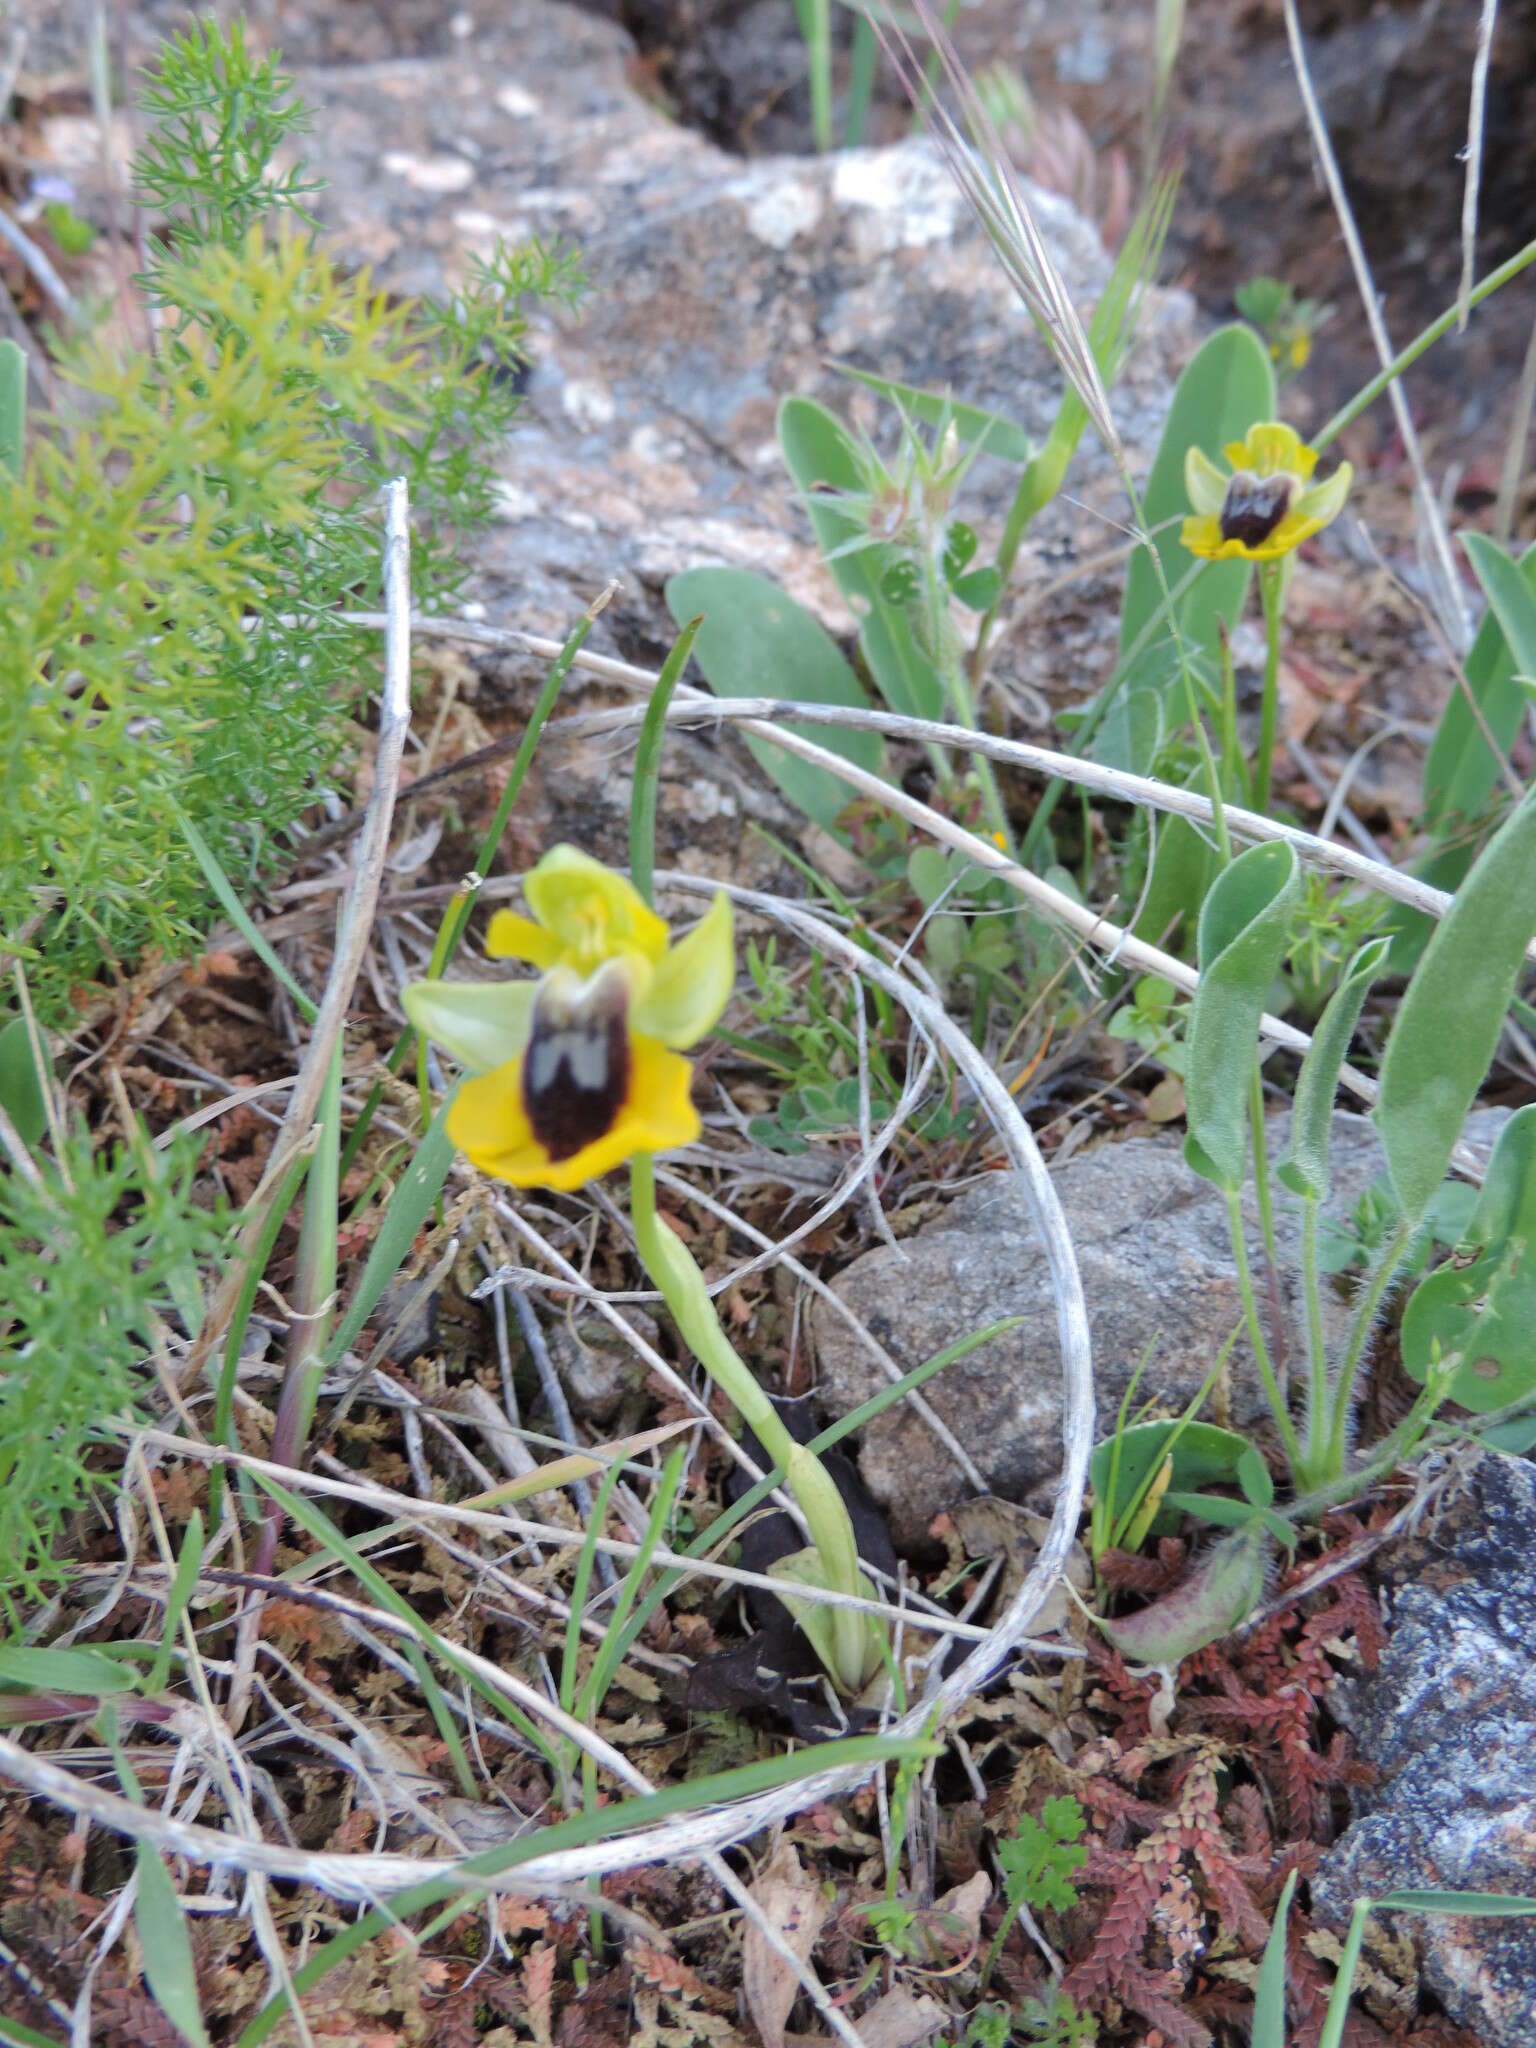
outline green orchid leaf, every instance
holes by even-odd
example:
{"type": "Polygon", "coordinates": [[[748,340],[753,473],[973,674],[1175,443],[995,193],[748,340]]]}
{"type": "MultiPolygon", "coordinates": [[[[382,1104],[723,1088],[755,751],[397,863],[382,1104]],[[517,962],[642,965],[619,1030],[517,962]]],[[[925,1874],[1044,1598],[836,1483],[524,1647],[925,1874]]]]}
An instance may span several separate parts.
{"type": "Polygon", "coordinates": [[[1339,1076],[1372,982],[1383,970],[1391,944],[1387,938],[1375,938],[1364,945],[1354,954],[1315,1028],[1297,1080],[1292,1115],[1290,1157],[1278,1170],[1279,1179],[1292,1191],[1314,1201],[1326,1202],[1331,1188],[1328,1156],[1335,1095],[1339,1076]]]}
{"type": "Polygon", "coordinates": [[[1098,1629],[1129,1662],[1140,1665],[1176,1665],[1185,1657],[1223,1637],[1247,1618],[1262,1597],[1268,1559],[1268,1540],[1265,1531],[1246,1507],[1247,1526],[1220,1541],[1177,1587],[1135,1614],[1112,1620],[1093,1618],[1098,1629]]]}
{"type": "Polygon", "coordinates": [[[1522,1895],[1430,1890],[1401,1890],[1379,1897],[1372,1902],[1374,1908],[1380,1910],[1438,1913],[1464,1917],[1529,1917],[1536,1914],[1536,1898],[1522,1895]]]}
{"type": "Polygon", "coordinates": [[[1374,1118],[1386,1151],[1392,1183],[1405,1221],[1416,1225],[1443,1180],[1465,1119],[1489,1067],[1536,923],[1536,794],[1529,792],[1486,846],[1433,935],[1401,1001],[1383,1059],[1374,1118]]]}
{"type": "Polygon", "coordinates": [[[1536,1104],[1519,1110],[1501,1130],[1465,1239],[1481,1253],[1471,1263],[1442,1265],[1419,1283],[1405,1310],[1402,1327],[1402,1360],[1410,1376],[1423,1383],[1439,1361],[1457,1353],[1462,1361],[1450,1385],[1448,1398],[1476,1413],[1493,1412],[1536,1392],[1536,1173],[1536,1104]]]}
{"type": "Polygon", "coordinates": [[[1424,824],[1441,829],[1478,816],[1486,807],[1501,772],[1489,736],[1506,758],[1518,731],[1526,701],[1515,676],[1536,676],[1536,547],[1528,548],[1517,564],[1491,538],[1467,531],[1459,536],[1490,604],[1462,668],[1468,690],[1452,687],[1423,768],[1424,824]]]}
{"type": "Polygon", "coordinates": [[[1118,1441],[1118,1466],[1114,1468],[1117,1500],[1129,1503],[1149,1476],[1159,1469],[1170,1453],[1174,1464],[1170,1485],[1186,1491],[1213,1484],[1236,1483],[1239,1464],[1252,1447],[1244,1435],[1206,1422],[1159,1420],[1129,1426],[1095,1446],[1090,1463],[1090,1481],[1096,1498],[1106,1498],[1118,1441]]]}
{"type": "Polygon", "coordinates": [[[1199,920],[1198,945],[1200,984],[1191,1006],[1185,1081],[1188,1131],[1186,1157],[1195,1169],[1229,1192],[1241,1188],[1246,1160],[1246,1120],[1249,1080],[1256,1060],[1258,1032],[1267,993],[1284,954],[1292,912],[1302,890],[1296,853],[1288,843],[1276,842],[1248,848],[1221,874],[1206,897],[1199,920]]]}
{"type": "Polygon", "coordinates": [[[1240,1461],[1237,1473],[1238,1482],[1247,1501],[1254,1507],[1265,1508],[1270,1507],[1274,1497],[1274,1483],[1267,1464],[1257,1447],[1250,1445],[1240,1461]]]}
{"type": "MultiPolygon", "coordinates": [[[[693,655],[713,690],[723,697],[776,697],[868,708],[868,699],[834,642],[814,618],[769,580],[750,571],[732,568],[699,568],[670,578],[665,599],[679,627],[703,614],[693,655]]],[[[762,767],[805,815],[832,831],[853,792],[832,773],[752,737],[746,743],[762,767]]],[[[853,730],[792,728],[872,773],[882,773],[883,751],[878,735],[853,730]]]]}
{"type": "Polygon", "coordinates": [[[139,1676],[131,1669],[90,1649],[37,1647],[16,1643],[0,1644],[0,1686],[30,1692],[64,1692],[102,1698],[136,1689],[139,1676]]]}
{"type": "MultiPolygon", "coordinates": [[[[1196,445],[1215,461],[1228,441],[1241,440],[1254,423],[1275,417],[1275,375],[1267,350],[1249,327],[1233,323],[1210,336],[1180,376],[1143,497],[1143,511],[1170,589],[1175,587],[1191,563],[1180,542],[1181,518],[1190,510],[1184,484],[1185,456],[1196,445]]],[[[1094,740],[1095,759],[1136,772],[1146,772],[1152,757],[1136,753],[1126,707],[1131,691],[1141,687],[1157,688],[1175,724],[1183,721],[1185,707],[1173,694],[1180,686],[1178,669],[1166,664],[1167,623],[1160,626],[1129,672],[1112,685],[1117,692],[1094,740]]],[[[1251,564],[1241,559],[1207,564],[1176,608],[1175,623],[1190,646],[1216,658],[1219,623],[1231,629],[1242,615],[1251,576],[1251,564]]],[[[1122,662],[1163,606],[1162,587],[1145,548],[1131,556],[1122,610],[1120,643],[1122,662]]]]}
{"type": "Polygon", "coordinates": [[[445,1130],[451,1095],[438,1109],[404,1173],[398,1179],[347,1309],[329,1340],[324,1354],[327,1365],[337,1364],[361,1332],[389,1284],[408,1259],[417,1236],[437,1200],[455,1156],[455,1149],[445,1130]]]}

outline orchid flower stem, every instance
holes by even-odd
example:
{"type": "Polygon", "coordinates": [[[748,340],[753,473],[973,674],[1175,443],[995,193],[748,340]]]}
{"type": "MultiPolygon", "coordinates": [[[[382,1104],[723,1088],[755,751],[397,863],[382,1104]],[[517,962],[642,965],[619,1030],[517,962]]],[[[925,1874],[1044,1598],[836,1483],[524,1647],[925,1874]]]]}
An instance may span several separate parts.
{"type": "Polygon", "coordinates": [[[1320,1203],[1315,1199],[1304,1200],[1301,1229],[1301,1249],[1304,1293],[1306,1304],[1309,1363],[1309,1389],[1307,1419],[1307,1483],[1313,1484],[1336,1475],[1328,1470],[1329,1389],[1321,1304],[1318,1246],[1320,1203]]]}
{"type": "Polygon", "coordinates": [[[1251,1346],[1289,1464],[1294,1472],[1303,1464],[1301,1446],[1275,1375],[1260,1321],[1246,1245],[1240,1192],[1228,1190],[1227,1201],[1230,1230],[1242,1301],[1251,1346]]]}
{"type": "Polygon", "coordinates": [[[1283,564],[1266,562],[1260,566],[1259,578],[1266,637],[1266,647],[1259,741],[1255,766],[1253,808],[1261,814],[1267,814],[1271,789],[1272,761],[1277,729],[1280,632],[1283,607],[1283,564]]]}
{"type": "Polygon", "coordinates": [[[1379,1263],[1356,1304],[1345,1357],[1334,1392],[1329,1442],[1329,1463],[1342,1470],[1353,1391],[1366,1344],[1386,1292],[1410,1248],[1414,1230],[1408,1223],[1400,1223],[1384,1248],[1379,1263]]]}
{"type": "MultiPolygon", "coordinates": [[[[680,1238],[656,1212],[653,1159],[642,1152],[631,1161],[631,1219],[641,1261],[666,1302],[684,1340],[754,1433],[769,1463],[782,1467],[818,1551],[828,1590],[857,1595],[867,1590],[858,1566],[857,1545],[847,1507],[822,1462],[793,1437],[769,1398],[727,1339],[699,1269],[680,1238]]],[[[869,1618],[855,1609],[831,1607],[834,1678],[846,1693],[857,1692],[865,1681],[870,1645],[869,1618]]]]}

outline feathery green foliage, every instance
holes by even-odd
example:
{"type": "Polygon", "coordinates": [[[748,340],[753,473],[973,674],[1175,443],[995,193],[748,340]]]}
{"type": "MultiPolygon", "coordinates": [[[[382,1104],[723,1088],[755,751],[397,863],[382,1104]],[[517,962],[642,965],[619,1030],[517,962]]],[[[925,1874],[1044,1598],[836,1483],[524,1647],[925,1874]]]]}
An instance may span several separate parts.
{"type": "Polygon", "coordinates": [[[412,572],[417,605],[443,605],[459,583],[454,545],[492,509],[494,452],[521,405],[516,383],[527,294],[572,299],[581,282],[570,254],[532,246],[473,263],[463,288],[447,300],[394,303],[363,274],[345,278],[313,237],[301,202],[316,186],[296,170],[267,179],[272,149],[306,119],[274,65],[248,61],[240,34],[205,23],[165,46],[144,101],[156,124],[134,168],[139,196],[169,214],[140,286],[160,325],[153,352],[90,337],[70,346],[59,366],[72,398],[60,418],[35,421],[5,524],[16,540],[0,557],[0,606],[9,626],[0,658],[0,752],[5,762],[0,848],[0,927],[42,955],[31,976],[45,1022],[61,1017],[73,989],[108,967],[121,973],[150,945],[175,958],[194,949],[211,908],[207,884],[164,797],[175,796],[239,888],[251,883],[341,758],[353,708],[377,666],[376,636],[338,621],[337,609],[376,602],[380,551],[375,492],[386,475],[407,477],[419,535],[412,572]]]}
{"type": "Polygon", "coordinates": [[[157,1157],[143,1140],[96,1150],[84,1132],[66,1138],[58,1165],[39,1158],[37,1176],[0,1170],[0,1487],[0,1619],[14,1626],[23,1606],[63,1581],[51,1550],[64,1522],[91,1488],[90,1445],[106,1417],[139,1411],[146,1380],[141,1361],[157,1340],[157,1327],[179,1308],[195,1313],[199,1261],[211,1257],[223,1239],[222,1218],[193,1203],[192,1186],[202,1140],[183,1137],[157,1157]]]}

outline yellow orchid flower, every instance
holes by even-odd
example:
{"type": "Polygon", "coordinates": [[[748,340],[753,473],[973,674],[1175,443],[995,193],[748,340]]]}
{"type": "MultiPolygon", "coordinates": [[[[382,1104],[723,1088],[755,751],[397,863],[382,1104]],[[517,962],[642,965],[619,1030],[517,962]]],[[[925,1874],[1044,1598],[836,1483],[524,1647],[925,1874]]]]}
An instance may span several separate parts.
{"type": "Polygon", "coordinates": [[[1352,479],[1352,466],[1346,461],[1321,485],[1310,482],[1318,456],[1290,426],[1275,421],[1253,425],[1243,441],[1227,443],[1223,451],[1232,469],[1226,474],[1195,445],[1188,449],[1185,462],[1186,491],[1195,512],[1182,523],[1181,542],[1190,553],[1212,560],[1239,557],[1264,563],[1283,557],[1333,520],[1343,507],[1352,479]]]}
{"type": "Polygon", "coordinates": [[[488,927],[487,952],[540,968],[538,980],[482,984],[426,980],[409,985],[401,995],[409,1021],[469,1069],[446,1119],[448,1136],[480,1170],[515,1185],[571,1190],[632,1157],[692,1143],[702,1126],[690,1099],[691,1063],[678,1055],[712,1028],[729,1000],[735,976],[731,903],[722,891],[693,931],[673,945],[667,926],[627,881],[576,848],[561,844],[545,855],[524,882],[531,918],[499,910],[488,927]]]}

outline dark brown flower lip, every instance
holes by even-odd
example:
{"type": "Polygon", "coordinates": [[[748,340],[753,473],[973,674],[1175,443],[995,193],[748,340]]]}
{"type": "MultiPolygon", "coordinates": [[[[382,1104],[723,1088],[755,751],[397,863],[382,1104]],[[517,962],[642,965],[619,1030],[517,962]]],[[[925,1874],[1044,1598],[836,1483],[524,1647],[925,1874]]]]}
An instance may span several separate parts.
{"type": "Polygon", "coordinates": [[[1246,547],[1257,547],[1270,538],[1289,511],[1295,480],[1285,473],[1262,479],[1250,471],[1237,471],[1228,484],[1219,520],[1223,540],[1235,541],[1246,547]]]}
{"type": "Polygon", "coordinates": [[[629,1090],[631,1063],[628,1028],[629,982],[622,969],[600,971],[573,993],[564,977],[552,974],[540,988],[522,1067],[522,1101],[532,1133],[553,1162],[570,1158],[605,1135],[616,1123],[629,1090]]]}

